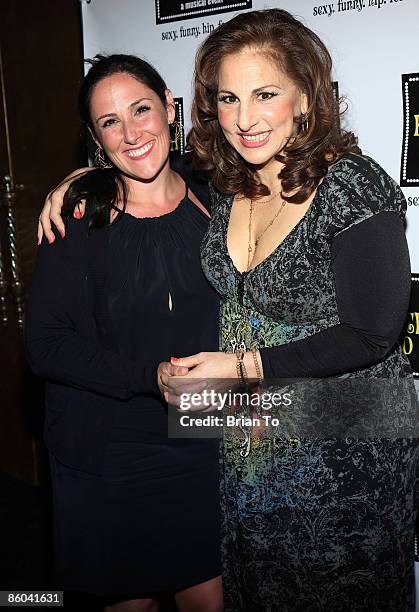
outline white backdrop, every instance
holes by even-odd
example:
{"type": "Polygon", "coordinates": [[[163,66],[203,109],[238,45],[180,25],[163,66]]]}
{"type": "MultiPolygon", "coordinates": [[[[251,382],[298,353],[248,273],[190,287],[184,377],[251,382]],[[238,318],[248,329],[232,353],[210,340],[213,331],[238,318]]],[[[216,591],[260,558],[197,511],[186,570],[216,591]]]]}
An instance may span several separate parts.
{"type": "MultiPolygon", "coordinates": [[[[185,128],[190,128],[191,80],[195,50],[208,32],[222,21],[226,21],[239,11],[277,7],[285,9],[299,17],[324,40],[332,54],[335,68],[334,80],[338,81],[339,93],[347,97],[349,104],[345,124],[357,133],[363,152],[372,156],[399,182],[403,139],[403,122],[402,75],[415,73],[417,92],[419,85],[419,0],[329,0],[323,5],[321,0],[192,0],[181,2],[177,0],[82,0],[85,57],[89,58],[100,52],[110,53],[117,52],[136,54],[148,60],[159,70],[176,97],[183,98],[185,128]],[[226,11],[220,12],[220,8],[231,7],[226,11]],[[179,17],[170,18],[170,13],[179,17]]],[[[419,275],[419,95],[416,95],[415,109],[412,100],[409,107],[410,120],[406,130],[411,132],[411,142],[416,144],[415,163],[415,177],[403,190],[408,201],[407,232],[413,272],[419,275]]],[[[419,298],[416,296],[411,319],[416,322],[407,333],[412,346],[416,338],[416,355],[419,355],[419,317],[415,317],[415,312],[419,311],[419,298]]],[[[419,287],[419,282],[414,282],[415,289],[419,287]]],[[[414,152],[411,144],[409,155],[414,152]]]]}

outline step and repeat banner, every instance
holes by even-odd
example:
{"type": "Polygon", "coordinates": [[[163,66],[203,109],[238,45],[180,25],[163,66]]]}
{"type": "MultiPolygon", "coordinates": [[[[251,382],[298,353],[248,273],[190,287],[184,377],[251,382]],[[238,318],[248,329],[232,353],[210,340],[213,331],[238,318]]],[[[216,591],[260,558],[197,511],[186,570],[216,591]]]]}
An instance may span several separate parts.
{"type": "MultiPolygon", "coordinates": [[[[190,126],[191,81],[195,50],[208,33],[240,11],[277,7],[290,11],[318,33],[332,53],[335,68],[334,81],[340,95],[346,96],[349,106],[344,123],[357,133],[363,152],[375,158],[402,187],[408,203],[407,232],[412,264],[412,299],[403,339],[404,352],[410,357],[415,373],[419,378],[419,38],[417,34],[419,19],[419,0],[334,0],[323,4],[320,0],[82,0],[85,58],[93,57],[98,52],[123,52],[136,54],[150,61],[161,73],[175,96],[177,115],[188,130],[190,126]]],[[[184,147],[184,139],[174,153],[182,154],[184,147]]]]}

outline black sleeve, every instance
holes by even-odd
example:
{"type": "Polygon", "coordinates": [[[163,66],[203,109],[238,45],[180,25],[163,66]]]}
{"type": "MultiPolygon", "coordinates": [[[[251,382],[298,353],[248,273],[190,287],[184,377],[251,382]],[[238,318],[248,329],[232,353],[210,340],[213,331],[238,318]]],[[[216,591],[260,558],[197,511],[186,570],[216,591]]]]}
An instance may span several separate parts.
{"type": "Polygon", "coordinates": [[[81,308],[83,302],[80,275],[63,254],[63,240],[58,239],[50,246],[44,241],[38,249],[37,260],[27,306],[25,340],[27,357],[32,370],[39,376],[74,387],[121,399],[127,399],[139,393],[160,393],[157,384],[156,365],[146,364],[127,361],[116,353],[105,349],[97,342],[89,340],[89,332],[80,334],[80,329],[90,325],[89,313],[81,308]]]}
{"type": "Polygon", "coordinates": [[[410,263],[403,223],[397,213],[381,212],[337,235],[331,243],[332,262],[340,323],[304,339],[281,346],[260,349],[265,378],[324,377],[362,369],[382,360],[398,340],[407,312],[410,293],[410,263]]]}

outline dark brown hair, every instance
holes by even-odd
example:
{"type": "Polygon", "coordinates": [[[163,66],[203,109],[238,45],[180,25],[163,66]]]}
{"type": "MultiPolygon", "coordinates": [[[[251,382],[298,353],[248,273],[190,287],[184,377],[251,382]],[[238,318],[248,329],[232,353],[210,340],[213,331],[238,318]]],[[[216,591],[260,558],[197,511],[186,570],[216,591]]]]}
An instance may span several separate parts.
{"type": "MultiPolygon", "coordinates": [[[[119,219],[127,204],[128,193],[123,174],[116,166],[110,164],[110,168],[93,170],[82,174],[71,183],[64,196],[62,214],[67,217],[71,217],[80,200],[85,199],[89,209],[89,230],[110,224],[110,212],[115,210],[117,214],[115,220],[119,219]],[[119,199],[122,204],[122,210],[116,206],[119,199]]],[[[151,64],[140,58],[132,55],[122,54],[104,55],[98,54],[92,59],[86,61],[91,67],[83,79],[79,94],[79,106],[81,117],[94,134],[94,127],[90,114],[90,105],[93,92],[96,85],[104,79],[115,74],[126,74],[136,79],[156,93],[165,108],[166,100],[165,93],[167,88],[163,79],[151,64]]],[[[87,131],[87,137],[93,142],[91,134],[87,131]]]]}
{"type": "Polygon", "coordinates": [[[255,169],[240,156],[225,138],[217,119],[217,97],[219,68],[224,57],[238,52],[247,47],[259,50],[275,61],[276,65],[292,80],[301,93],[307,96],[308,112],[296,120],[298,124],[295,138],[290,139],[281,152],[276,155],[276,159],[284,164],[280,176],[284,198],[290,202],[301,203],[314,191],[332,163],[347,152],[360,153],[354,133],[341,130],[339,107],[332,86],[332,62],[329,52],[317,35],[286,11],[278,9],[270,9],[239,14],[212,32],[199,48],[196,56],[192,110],[192,129],[188,136],[188,144],[193,151],[196,165],[200,168],[211,172],[213,185],[220,191],[226,193],[239,193],[253,199],[270,194],[269,189],[259,181],[255,169]],[[303,129],[305,121],[309,127],[303,129]]]}

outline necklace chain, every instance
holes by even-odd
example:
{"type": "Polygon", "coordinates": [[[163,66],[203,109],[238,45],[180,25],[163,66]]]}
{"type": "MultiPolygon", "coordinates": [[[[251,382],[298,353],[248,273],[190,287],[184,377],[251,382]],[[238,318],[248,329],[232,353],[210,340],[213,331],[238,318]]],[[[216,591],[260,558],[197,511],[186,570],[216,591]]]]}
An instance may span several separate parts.
{"type": "MultiPolygon", "coordinates": [[[[251,259],[251,254],[257,247],[260,240],[266,232],[273,224],[283,210],[286,204],[286,200],[281,200],[281,204],[279,208],[273,217],[268,223],[259,235],[256,236],[255,241],[254,247],[252,247],[251,240],[252,219],[253,215],[253,200],[250,200],[249,220],[248,233],[248,252],[247,267],[247,271],[249,271],[251,259]]],[[[273,200],[280,192],[277,192],[275,196],[269,200],[262,203],[266,203],[273,200]]]]}
{"type": "Polygon", "coordinates": [[[281,194],[282,190],[282,188],[281,188],[272,195],[269,199],[265,200],[259,200],[257,201],[259,205],[263,205],[271,202],[279,195],[281,194]]]}
{"type": "MultiPolygon", "coordinates": [[[[234,352],[238,347],[246,351],[250,345],[254,347],[252,325],[247,307],[245,305],[245,296],[244,277],[241,278],[242,288],[242,315],[241,319],[237,324],[235,335],[230,341],[234,352]]],[[[251,258],[251,254],[257,247],[260,240],[267,231],[273,224],[280,214],[286,205],[286,201],[281,198],[281,203],[279,208],[271,219],[255,239],[254,247],[252,247],[251,233],[252,227],[252,221],[254,209],[254,201],[250,200],[248,235],[248,248],[247,271],[250,269],[251,258]]],[[[278,191],[269,199],[260,203],[263,204],[273,201],[282,191],[278,191]]]]}

